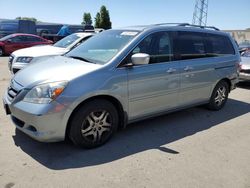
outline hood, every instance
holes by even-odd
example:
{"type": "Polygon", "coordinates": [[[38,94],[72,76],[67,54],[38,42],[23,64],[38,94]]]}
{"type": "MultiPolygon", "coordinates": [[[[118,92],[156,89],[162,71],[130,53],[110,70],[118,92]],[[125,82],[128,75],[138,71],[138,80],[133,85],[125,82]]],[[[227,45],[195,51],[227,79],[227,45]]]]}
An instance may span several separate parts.
{"type": "Polygon", "coordinates": [[[22,57],[26,56],[31,57],[48,56],[55,55],[61,55],[67,52],[68,50],[69,49],[56,47],[49,45],[43,45],[41,46],[36,46],[28,48],[21,49],[14,52],[12,54],[17,57],[22,57]]]}
{"type": "Polygon", "coordinates": [[[38,84],[51,82],[62,81],[69,81],[73,79],[96,70],[101,67],[103,66],[98,64],[93,64],[78,60],[61,56],[54,56],[43,61],[33,64],[30,65],[24,69],[20,70],[14,77],[13,79],[18,83],[24,87],[29,88],[33,87],[33,86],[38,84]]]}

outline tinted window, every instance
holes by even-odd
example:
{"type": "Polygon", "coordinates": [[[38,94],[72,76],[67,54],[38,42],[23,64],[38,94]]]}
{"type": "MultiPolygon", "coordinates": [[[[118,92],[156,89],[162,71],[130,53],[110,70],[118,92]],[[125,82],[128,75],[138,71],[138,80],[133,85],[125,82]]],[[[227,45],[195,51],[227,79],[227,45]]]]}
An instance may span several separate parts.
{"type": "Polygon", "coordinates": [[[217,35],[211,34],[207,34],[207,54],[210,56],[217,56],[234,55],[235,53],[235,52],[231,42],[228,37],[224,36],[217,35]]]}
{"type": "Polygon", "coordinates": [[[22,36],[16,36],[12,38],[11,37],[11,41],[15,43],[24,42],[26,42],[26,38],[22,36]]]}
{"type": "Polygon", "coordinates": [[[13,22],[13,24],[9,23],[10,24],[6,23],[1,23],[0,26],[0,30],[6,31],[10,31],[17,32],[18,30],[18,24],[14,24],[13,22]]]}
{"type": "Polygon", "coordinates": [[[133,50],[131,55],[135,54],[136,53],[146,53],[150,55],[150,64],[154,63],[169,62],[171,59],[172,55],[171,42],[169,33],[165,32],[160,32],[151,35],[147,37],[133,50]]]}
{"type": "Polygon", "coordinates": [[[205,44],[205,39],[204,41],[205,34],[201,33],[193,32],[178,32],[178,35],[174,40],[175,49],[176,59],[181,60],[191,59],[202,58],[206,57],[205,44]]]}
{"type": "Polygon", "coordinates": [[[26,36],[26,41],[29,42],[39,42],[43,41],[43,40],[37,37],[30,36],[26,36]]]}

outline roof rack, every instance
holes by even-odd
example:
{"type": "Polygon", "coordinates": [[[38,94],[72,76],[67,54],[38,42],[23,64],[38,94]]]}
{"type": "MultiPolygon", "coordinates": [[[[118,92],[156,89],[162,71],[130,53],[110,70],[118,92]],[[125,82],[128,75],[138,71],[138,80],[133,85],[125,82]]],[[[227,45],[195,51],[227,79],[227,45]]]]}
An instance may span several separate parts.
{"type": "Polygon", "coordinates": [[[152,24],[155,26],[168,25],[175,25],[177,26],[187,24],[189,23],[160,23],[158,24],[152,24]]]}
{"type": "Polygon", "coordinates": [[[187,23],[182,23],[184,24],[180,24],[177,26],[184,26],[197,27],[204,29],[213,29],[219,31],[219,29],[213,26],[207,26],[195,25],[187,23]]]}
{"type": "Polygon", "coordinates": [[[159,24],[154,24],[154,26],[169,25],[184,26],[184,27],[187,26],[194,27],[198,27],[204,29],[213,29],[219,31],[219,29],[213,26],[207,26],[195,25],[187,23],[161,23],[159,24]]]}

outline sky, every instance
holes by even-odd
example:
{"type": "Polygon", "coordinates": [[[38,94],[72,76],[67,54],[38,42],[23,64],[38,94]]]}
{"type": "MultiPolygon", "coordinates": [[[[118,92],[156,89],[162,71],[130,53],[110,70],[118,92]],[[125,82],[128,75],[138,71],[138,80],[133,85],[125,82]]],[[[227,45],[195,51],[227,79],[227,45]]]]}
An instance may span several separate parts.
{"type": "MultiPolygon", "coordinates": [[[[20,16],[23,17],[34,17],[40,21],[70,24],[80,24],[82,21],[83,12],[90,12],[92,16],[93,21],[96,14],[102,5],[105,5],[109,11],[113,29],[114,28],[135,25],[141,25],[159,23],[192,23],[192,19],[196,0],[115,0],[44,0],[40,1],[34,0],[0,0],[0,18],[13,19],[20,16]]],[[[207,25],[212,25],[222,29],[243,29],[250,28],[250,0],[209,0],[207,25]]]]}

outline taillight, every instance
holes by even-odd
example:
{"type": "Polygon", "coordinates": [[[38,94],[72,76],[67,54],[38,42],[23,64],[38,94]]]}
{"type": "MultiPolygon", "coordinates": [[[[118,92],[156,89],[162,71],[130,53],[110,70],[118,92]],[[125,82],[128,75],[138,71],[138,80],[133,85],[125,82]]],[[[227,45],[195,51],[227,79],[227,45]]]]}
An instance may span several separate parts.
{"type": "Polygon", "coordinates": [[[242,68],[242,64],[238,63],[237,65],[237,69],[240,71],[242,68]]]}

